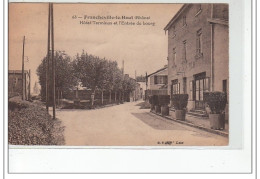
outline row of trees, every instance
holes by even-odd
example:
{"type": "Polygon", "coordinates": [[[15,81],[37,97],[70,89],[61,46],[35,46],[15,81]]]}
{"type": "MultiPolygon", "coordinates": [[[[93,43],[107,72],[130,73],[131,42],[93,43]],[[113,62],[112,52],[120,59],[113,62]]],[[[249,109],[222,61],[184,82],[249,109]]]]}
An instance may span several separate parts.
{"type": "MultiPolygon", "coordinates": [[[[136,84],[134,80],[128,77],[125,77],[121,69],[120,70],[116,61],[111,61],[104,58],[103,59],[96,56],[90,55],[83,51],[81,55],[76,54],[76,58],[73,59],[67,55],[61,52],[57,51],[54,56],[56,63],[56,87],[57,91],[56,93],[58,98],[62,98],[62,93],[67,92],[73,89],[81,82],[82,85],[88,89],[95,95],[96,91],[101,91],[102,95],[102,104],[103,102],[103,91],[109,91],[110,95],[109,100],[111,103],[111,93],[115,92],[115,97],[119,95],[119,99],[114,100],[123,100],[124,93],[129,93],[135,89],[136,84]]],[[[37,70],[37,74],[39,77],[39,82],[41,86],[41,96],[44,101],[46,98],[45,92],[46,90],[46,56],[42,61],[37,70]]],[[[51,65],[49,65],[49,74],[48,76],[50,82],[52,78],[51,65]]],[[[52,89],[52,83],[49,84],[49,89],[52,89]]],[[[51,100],[53,95],[49,94],[51,100]]]]}

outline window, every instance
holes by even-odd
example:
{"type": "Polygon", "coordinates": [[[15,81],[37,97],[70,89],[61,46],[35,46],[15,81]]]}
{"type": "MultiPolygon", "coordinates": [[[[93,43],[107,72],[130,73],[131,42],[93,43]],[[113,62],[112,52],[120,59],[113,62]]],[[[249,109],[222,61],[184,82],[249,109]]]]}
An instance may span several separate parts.
{"type": "Polygon", "coordinates": [[[196,88],[195,87],[196,94],[195,99],[198,101],[203,101],[203,92],[208,92],[209,90],[209,78],[203,78],[196,80],[196,84],[195,82],[196,88]]]}
{"type": "Polygon", "coordinates": [[[176,65],[175,66],[176,63],[176,48],[173,48],[173,69],[176,65]]]}
{"type": "Polygon", "coordinates": [[[187,25],[186,20],[186,16],[183,16],[183,26],[186,26],[187,25]]]}
{"type": "Polygon", "coordinates": [[[154,84],[155,84],[159,83],[157,81],[157,76],[154,76],[154,84]]]}
{"type": "Polygon", "coordinates": [[[167,84],[167,76],[154,76],[154,80],[155,78],[154,83],[155,84],[167,84]]]}
{"type": "Polygon", "coordinates": [[[222,84],[223,83],[222,85],[223,87],[223,92],[227,93],[227,80],[223,80],[222,84]]]}
{"type": "Polygon", "coordinates": [[[173,87],[173,94],[180,94],[180,83],[176,83],[178,84],[174,84],[173,87]]]}
{"type": "Polygon", "coordinates": [[[174,80],[172,80],[171,91],[171,95],[176,94],[180,94],[180,83],[178,83],[178,79],[174,80]]]}
{"type": "Polygon", "coordinates": [[[197,56],[201,56],[202,54],[202,30],[201,29],[197,31],[196,40],[197,44],[196,42],[196,54],[197,56]]]}
{"type": "Polygon", "coordinates": [[[187,40],[183,41],[183,61],[186,61],[186,41],[187,40]]]}

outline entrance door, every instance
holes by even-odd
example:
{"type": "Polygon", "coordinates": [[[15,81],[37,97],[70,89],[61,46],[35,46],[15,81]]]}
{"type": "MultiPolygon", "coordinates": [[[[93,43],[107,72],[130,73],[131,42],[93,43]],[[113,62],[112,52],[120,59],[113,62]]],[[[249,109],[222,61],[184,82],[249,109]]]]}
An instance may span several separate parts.
{"type": "Polygon", "coordinates": [[[199,79],[201,80],[195,80],[195,82],[196,88],[195,86],[196,91],[195,104],[195,108],[198,109],[204,109],[205,107],[203,100],[203,94],[204,88],[203,83],[204,85],[204,79],[199,79]]]}
{"type": "Polygon", "coordinates": [[[205,72],[195,75],[195,107],[196,109],[200,109],[204,110],[205,108],[205,104],[203,100],[203,92],[205,92],[209,90],[209,80],[210,79],[206,78],[206,73],[205,72]]]}

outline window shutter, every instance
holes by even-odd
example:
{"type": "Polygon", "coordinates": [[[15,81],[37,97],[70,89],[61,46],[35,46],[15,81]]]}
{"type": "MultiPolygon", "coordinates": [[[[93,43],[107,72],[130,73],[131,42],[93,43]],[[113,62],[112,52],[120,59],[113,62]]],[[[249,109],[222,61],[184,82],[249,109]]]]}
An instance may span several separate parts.
{"type": "Polygon", "coordinates": [[[154,76],[154,84],[158,84],[157,80],[157,76],[154,76]]]}

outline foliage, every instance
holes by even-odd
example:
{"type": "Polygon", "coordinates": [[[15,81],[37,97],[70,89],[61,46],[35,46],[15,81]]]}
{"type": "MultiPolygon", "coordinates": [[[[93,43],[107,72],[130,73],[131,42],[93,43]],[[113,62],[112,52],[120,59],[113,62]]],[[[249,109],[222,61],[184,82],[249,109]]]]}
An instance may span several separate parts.
{"type": "MultiPolygon", "coordinates": [[[[109,91],[111,96],[111,91],[118,92],[120,98],[122,98],[125,92],[129,94],[131,92],[136,89],[136,81],[130,77],[124,76],[122,70],[120,70],[116,61],[111,61],[104,58],[102,59],[96,56],[90,55],[83,51],[81,55],[77,55],[75,59],[71,63],[69,57],[56,53],[55,60],[56,58],[56,73],[57,77],[56,83],[56,87],[63,90],[69,90],[76,86],[80,83],[89,90],[95,95],[97,91],[101,92],[105,91],[109,91]]],[[[42,91],[42,96],[45,100],[45,68],[46,58],[44,58],[41,64],[38,68],[37,73],[39,77],[42,91]]],[[[52,79],[50,72],[49,78],[52,79]]],[[[49,89],[52,89],[51,85],[49,89]]],[[[102,96],[102,101],[104,101],[103,98],[102,96]]]]}
{"type": "Polygon", "coordinates": [[[123,88],[125,92],[130,93],[130,92],[135,90],[136,86],[136,81],[133,79],[127,76],[125,76],[123,80],[123,88]]]}
{"type": "Polygon", "coordinates": [[[150,95],[149,98],[149,103],[153,105],[158,105],[158,95],[150,95]]]}
{"type": "Polygon", "coordinates": [[[178,110],[183,110],[187,107],[188,99],[188,94],[173,94],[172,97],[172,103],[175,109],[178,110]]]}
{"type": "Polygon", "coordinates": [[[203,97],[204,95],[204,101],[208,104],[212,114],[219,114],[223,113],[223,112],[225,109],[227,101],[227,94],[223,92],[204,92],[203,97]]]}
{"type": "Polygon", "coordinates": [[[52,117],[46,111],[41,104],[36,103],[32,103],[23,100],[19,97],[16,97],[9,99],[8,104],[9,108],[8,109],[8,143],[14,145],[64,145],[65,141],[63,136],[64,128],[62,125],[60,120],[52,120],[52,117]]]}
{"type": "Polygon", "coordinates": [[[144,76],[140,75],[142,76],[137,76],[136,79],[137,82],[146,82],[146,76],[144,76]]]}
{"type": "MultiPolygon", "coordinates": [[[[54,57],[56,64],[56,69],[55,74],[56,78],[55,83],[55,87],[61,91],[66,91],[74,87],[77,83],[77,81],[75,77],[73,72],[73,68],[70,57],[67,55],[61,52],[56,52],[54,57]]],[[[37,74],[39,78],[39,82],[41,86],[41,96],[44,101],[45,101],[46,89],[46,68],[47,58],[45,57],[40,64],[37,69],[37,74]]],[[[52,68],[51,57],[49,60],[49,70],[48,77],[50,93],[49,94],[50,99],[52,99],[52,91],[51,93],[52,85],[52,68]]]]}
{"type": "Polygon", "coordinates": [[[159,105],[164,106],[169,104],[170,102],[170,95],[158,95],[158,101],[159,105]]]}

